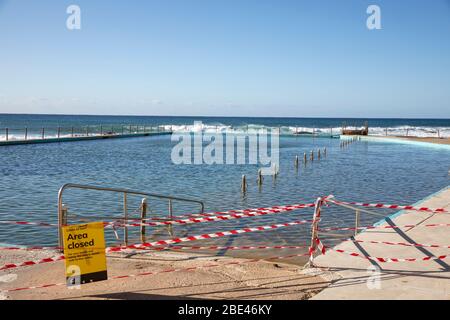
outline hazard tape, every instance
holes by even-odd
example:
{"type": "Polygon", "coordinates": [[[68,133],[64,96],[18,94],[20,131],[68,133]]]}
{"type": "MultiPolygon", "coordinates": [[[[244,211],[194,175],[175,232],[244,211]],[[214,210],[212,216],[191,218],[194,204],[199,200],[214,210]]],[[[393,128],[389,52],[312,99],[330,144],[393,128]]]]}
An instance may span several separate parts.
{"type": "Polygon", "coordinates": [[[58,247],[47,247],[41,246],[25,247],[22,246],[18,247],[0,247],[0,250],[11,251],[21,251],[19,250],[25,251],[44,250],[61,250],[64,248],[58,247]]]}
{"type": "Polygon", "coordinates": [[[20,221],[14,221],[4,220],[0,220],[0,224],[4,224],[23,225],[31,225],[48,227],[52,227],[59,226],[56,224],[44,223],[40,222],[36,222],[20,221]]]}
{"type": "Polygon", "coordinates": [[[221,221],[243,218],[244,217],[251,217],[263,215],[274,214],[309,207],[309,204],[301,205],[291,206],[275,207],[269,208],[262,210],[258,209],[245,212],[226,215],[212,216],[197,218],[178,219],[174,220],[154,222],[132,223],[128,223],[124,224],[119,222],[110,222],[106,224],[110,226],[125,227],[155,226],[161,226],[181,224],[189,224],[206,222],[221,221]]]}
{"type": "Polygon", "coordinates": [[[319,231],[346,231],[350,230],[371,229],[391,229],[408,228],[417,227],[415,228],[424,227],[449,227],[450,225],[450,224],[446,224],[440,223],[442,224],[435,224],[417,225],[413,225],[393,226],[375,226],[355,227],[335,227],[319,229],[319,231]]]}
{"type": "Polygon", "coordinates": [[[122,251],[128,249],[137,249],[151,247],[168,245],[191,241],[206,239],[216,238],[226,236],[237,235],[239,234],[260,231],[272,230],[284,227],[309,223],[312,221],[310,220],[300,220],[291,222],[255,227],[249,227],[241,229],[205,234],[191,236],[158,241],[147,243],[136,244],[124,246],[120,246],[107,248],[107,252],[115,252],[122,251]]]}
{"type": "MultiPolygon", "coordinates": [[[[226,215],[242,213],[247,213],[256,211],[273,210],[279,210],[288,211],[292,210],[305,208],[310,207],[314,207],[315,203],[311,203],[307,204],[303,204],[285,205],[257,208],[232,210],[216,212],[206,213],[192,213],[173,217],[181,219],[188,217],[203,216],[207,217],[212,216],[226,215]],[[290,210],[284,210],[288,208],[290,210]]],[[[141,221],[150,220],[156,218],[148,218],[144,219],[129,219],[127,220],[141,221]]]]}
{"type": "Polygon", "coordinates": [[[326,248],[322,243],[319,238],[316,239],[317,247],[322,254],[324,255],[326,251],[326,248]]]}
{"type": "MultiPolygon", "coordinates": [[[[123,246],[109,247],[105,249],[107,253],[124,251],[130,249],[138,249],[168,245],[197,240],[214,238],[258,231],[272,230],[284,227],[309,223],[312,221],[306,220],[299,221],[256,227],[251,227],[227,231],[205,234],[191,236],[157,241],[147,243],[135,244],[123,246]]],[[[24,266],[29,266],[38,264],[47,263],[63,260],[65,256],[60,256],[56,261],[53,257],[42,259],[38,261],[28,261],[21,263],[9,263],[1,267],[0,270],[16,268],[24,266]]]]}
{"type": "Polygon", "coordinates": [[[421,247],[440,248],[450,248],[450,245],[446,245],[428,244],[411,243],[397,242],[381,241],[365,240],[347,239],[343,241],[348,241],[362,243],[382,244],[391,245],[407,246],[412,247],[421,247]]]}
{"type": "MultiPolygon", "coordinates": [[[[135,274],[116,276],[111,277],[107,280],[113,280],[135,278],[137,277],[154,275],[166,273],[185,271],[193,271],[198,269],[209,268],[231,265],[240,265],[248,263],[252,263],[270,260],[279,260],[297,257],[308,256],[309,254],[301,253],[303,254],[293,254],[285,256],[280,256],[263,259],[255,259],[240,261],[233,261],[221,263],[213,263],[201,266],[189,267],[174,269],[167,269],[159,271],[153,272],[144,272],[135,274]]],[[[26,287],[17,288],[2,290],[0,292],[7,293],[27,290],[48,288],[50,287],[63,286],[67,283],[55,283],[53,284],[48,284],[26,287]]]]}
{"type": "Polygon", "coordinates": [[[332,200],[329,198],[325,199],[323,199],[327,202],[334,203],[338,205],[340,204],[351,205],[361,206],[365,207],[382,208],[393,209],[408,210],[421,211],[435,213],[449,213],[448,211],[442,208],[417,207],[408,205],[385,204],[377,203],[373,204],[369,203],[353,202],[346,202],[342,201],[332,200]]]}
{"type": "Polygon", "coordinates": [[[9,263],[1,267],[0,266],[0,271],[15,268],[29,266],[59,261],[66,259],[64,255],[63,255],[55,257],[45,258],[38,260],[31,261],[27,261],[20,263],[9,263]]]}
{"type": "MultiPolygon", "coordinates": [[[[201,218],[189,218],[172,220],[155,222],[141,222],[143,221],[159,219],[155,217],[143,219],[125,219],[113,222],[105,222],[104,225],[107,226],[133,227],[142,226],[158,226],[178,224],[184,224],[197,223],[211,221],[218,221],[235,219],[245,217],[249,217],[296,210],[310,207],[314,207],[314,204],[297,204],[293,205],[286,205],[252,209],[232,210],[227,211],[210,213],[190,214],[184,216],[194,216],[198,215],[203,217],[201,218]],[[122,220],[129,221],[138,221],[141,223],[122,224],[122,220]]],[[[22,221],[0,220],[0,224],[27,225],[50,227],[60,227],[56,224],[38,222],[22,221]]]]}
{"type": "Polygon", "coordinates": [[[223,250],[257,250],[280,249],[294,249],[307,248],[307,245],[299,246],[242,246],[180,246],[170,246],[158,248],[142,248],[138,250],[144,250],[148,249],[155,250],[210,250],[214,251],[223,250]]]}
{"type": "Polygon", "coordinates": [[[346,254],[351,256],[363,258],[369,260],[385,263],[392,262],[414,262],[421,261],[438,260],[442,260],[446,259],[449,255],[444,255],[436,256],[432,255],[419,258],[393,258],[379,257],[365,256],[365,255],[354,252],[347,251],[340,249],[335,249],[327,247],[325,247],[329,250],[334,251],[340,253],[346,254]]]}

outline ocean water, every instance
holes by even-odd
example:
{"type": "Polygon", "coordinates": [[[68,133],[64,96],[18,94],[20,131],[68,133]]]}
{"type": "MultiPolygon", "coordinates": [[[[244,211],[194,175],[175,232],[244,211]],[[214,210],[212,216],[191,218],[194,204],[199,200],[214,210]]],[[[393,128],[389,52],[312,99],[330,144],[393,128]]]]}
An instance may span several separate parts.
{"type": "MultiPolygon", "coordinates": [[[[448,150],[395,143],[358,141],[346,148],[340,148],[340,139],[282,135],[280,139],[280,172],[277,178],[266,176],[260,189],[256,182],[259,165],[175,165],[171,160],[171,152],[174,145],[169,136],[163,136],[0,147],[0,220],[21,220],[57,223],[57,196],[59,188],[66,183],[74,183],[126,188],[205,201],[206,212],[312,202],[319,196],[333,194],[340,200],[411,204],[448,185],[450,154],[448,150]],[[327,148],[327,157],[294,168],[294,158],[318,149],[327,148]],[[241,175],[247,175],[248,189],[244,195],[241,190],[241,175]]],[[[197,119],[215,130],[215,126],[236,127],[256,126],[320,128],[338,128],[343,119],[196,118],[146,117],[52,116],[0,115],[0,126],[36,128],[54,126],[114,125],[119,126],[123,124],[189,126],[197,119]]],[[[69,223],[109,219],[121,216],[122,196],[102,192],[69,190],[64,197],[64,202],[69,206],[69,223]]],[[[309,224],[270,231],[257,232],[211,240],[194,241],[190,245],[306,245],[309,238],[309,224]]],[[[294,212],[219,222],[212,222],[174,227],[175,236],[182,236],[312,218],[313,209],[302,209],[294,212]]],[[[0,224],[0,242],[22,245],[57,245],[57,228],[50,228],[0,224]]],[[[321,226],[354,226],[354,212],[334,206],[323,208],[321,226]]],[[[369,124],[392,128],[403,126],[427,128],[449,128],[449,120],[370,120],[369,124]]],[[[165,201],[151,200],[149,204],[149,216],[166,216],[168,205],[165,201]]],[[[167,228],[147,228],[148,240],[170,238],[167,228]]],[[[128,200],[130,217],[138,218],[141,198],[130,196],[128,200]]],[[[196,212],[196,206],[174,203],[174,212],[178,215],[196,212]]],[[[364,226],[378,221],[380,217],[362,214],[361,221],[364,226]]],[[[107,238],[110,245],[119,243],[113,231],[107,230],[107,238]]],[[[130,242],[139,242],[138,228],[130,229],[130,242]]],[[[268,254],[260,251],[244,254],[258,256],[268,254]]],[[[387,210],[375,210],[385,216],[394,212],[387,210]]],[[[347,123],[362,123],[362,120],[347,120],[347,123]]],[[[122,237],[122,230],[118,230],[118,235],[122,237]]],[[[237,255],[237,251],[225,253],[237,255]]]]}
{"type": "MultiPolygon", "coordinates": [[[[103,130],[119,132],[124,128],[125,132],[132,126],[133,132],[137,126],[142,130],[143,126],[147,128],[159,126],[167,130],[192,131],[203,129],[208,132],[224,131],[228,129],[240,130],[255,129],[266,127],[275,127],[280,129],[282,133],[288,134],[296,132],[310,132],[328,134],[338,134],[344,124],[349,128],[362,127],[367,119],[345,118],[256,118],[234,117],[176,117],[154,116],[116,116],[28,115],[0,114],[0,140],[5,139],[5,128],[9,128],[9,139],[23,139],[26,127],[28,130],[28,137],[41,137],[42,128],[45,127],[45,136],[55,137],[59,126],[61,135],[70,134],[73,126],[75,133],[85,133],[88,126],[90,133],[99,133],[102,125],[103,130]],[[203,127],[195,126],[194,121],[202,121],[203,127]]],[[[369,119],[369,133],[375,135],[406,135],[424,137],[435,137],[439,135],[443,137],[450,137],[450,119],[369,119]]]]}

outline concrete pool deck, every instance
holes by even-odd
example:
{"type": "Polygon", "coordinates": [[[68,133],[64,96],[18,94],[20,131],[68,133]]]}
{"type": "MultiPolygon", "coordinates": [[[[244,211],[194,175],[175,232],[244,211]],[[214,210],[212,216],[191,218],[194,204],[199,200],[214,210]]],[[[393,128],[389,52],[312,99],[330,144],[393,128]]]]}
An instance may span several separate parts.
{"type": "MultiPolygon", "coordinates": [[[[153,275],[120,279],[115,279],[82,285],[80,289],[68,289],[65,285],[21,291],[9,292],[3,291],[9,289],[64,282],[64,261],[6,270],[0,273],[0,300],[42,300],[55,299],[146,300],[209,299],[228,299],[251,300],[277,299],[296,300],[308,299],[328,284],[321,277],[302,272],[298,266],[284,263],[263,261],[251,262],[247,259],[178,252],[147,251],[138,255],[120,254],[108,255],[108,273],[109,277],[150,272],[158,273],[153,275]],[[193,270],[181,270],[174,272],[160,272],[179,268],[193,268],[193,270]]],[[[0,264],[10,261],[28,260],[52,256],[49,251],[5,251],[0,258],[0,264]]]]}
{"type": "MultiPolygon", "coordinates": [[[[332,278],[328,287],[311,299],[342,299],[450,299],[450,259],[409,262],[397,262],[381,263],[328,250],[325,255],[321,255],[314,260],[315,265],[323,272],[323,276],[332,278]]],[[[443,245],[438,248],[377,244],[347,241],[340,244],[334,248],[375,257],[398,258],[421,258],[431,255],[437,256],[450,254],[450,234],[447,227],[422,227],[426,224],[450,224],[450,214],[435,214],[413,211],[402,211],[401,214],[396,214],[387,219],[382,225],[416,225],[416,227],[396,229],[373,229],[358,234],[355,239],[361,241],[380,241],[443,245]]],[[[450,212],[450,186],[418,203],[422,206],[433,208],[445,208],[450,212]]]]}
{"type": "MultiPolygon", "coordinates": [[[[369,135],[367,136],[357,136],[363,141],[386,142],[391,142],[414,145],[418,146],[427,147],[432,147],[434,148],[450,150],[450,138],[425,137],[401,136],[379,136],[369,135]]],[[[343,137],[356,137],[354,136],[340,136],[343,137]]]]}

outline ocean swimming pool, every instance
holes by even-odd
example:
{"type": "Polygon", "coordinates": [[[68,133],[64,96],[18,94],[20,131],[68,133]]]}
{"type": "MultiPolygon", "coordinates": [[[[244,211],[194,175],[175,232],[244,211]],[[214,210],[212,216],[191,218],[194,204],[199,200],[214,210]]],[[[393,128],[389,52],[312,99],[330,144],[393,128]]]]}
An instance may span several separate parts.
{"type": "MultiPolygon", "coordinates": [[[[285,136],[280,137],[280,172],[276,180],[267,175],[260,190],[256,182],[258,165],[174,165],[171,160],[171,152],[174,145],[169,136],[18,146],[7,146],[0,149],[2,164],[0,168],[0,220],[21,220],[57,223],[57,192],[62,185],[69,182],[83,184],[125,188],[203,200],[206,205],[206,212],[312,202],[319,196],[332,194],[343,200],[411,204],[448,185],[448,172],[450,160],[450,151],[443,149],[386,142],[358,141],[345,148],[340,148],[340,139],[285,136]],[[327,148],[327,157],[295,168],[294,161],[296,154],[302,159],[303,152],[327,148]],[[244,195],[241,191],[241,175],[247,175],[248,189],[244,195]]],[[[258,232],[212,240],[195,241],[192,245],[303,245],[309,240],[309,225],[282,228],[276,231],[258,232]]],[[[69,219],[75,223],[75,214],[93,218],[121,214],[122,204],[121,196],[93,191],[71,191],[65,195],[64,200],[69,207],[69,219]]],[[[185,226],[175,226],[174,231],[176,236],[189,235],[312,218],[313,209],[302,209],[294,212],[219,222],[211,222],[185,226]]],[[[0,242],[22,245],[57,245],[57,228],[0,225],[0,242]]],[[[325,207],[322,214],[321,226],[353,226],[355,213],[339,207],[325,207]]],[[[150,214],[167,215],[167,203],[149,202],[150,214]]],[[[170,238],[164,228],[147,228],[150,240],[170,238]]],[[[130,197],[128,211],[138,218],[139,197],[130,197]]],[[[362,214],[360,223],[365,225],[375,223],[380,218],[362,214]]],[[[189,213],[197,207],[174,207],[175,214],[189,213]]],[[[112,232],[108,230],[107,235],[110,244],[117,244],[112,232]]],[[[138,233],[130,231],[130,242],[138,242],[138,233]]],[[[387,215],[393,212],[388,210],[379,210],[387,215]]]]}

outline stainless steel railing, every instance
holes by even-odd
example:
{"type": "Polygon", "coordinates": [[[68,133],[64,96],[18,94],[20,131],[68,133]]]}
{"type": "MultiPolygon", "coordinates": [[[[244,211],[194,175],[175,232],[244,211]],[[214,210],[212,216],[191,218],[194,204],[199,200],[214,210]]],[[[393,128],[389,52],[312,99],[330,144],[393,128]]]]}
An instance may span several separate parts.
{"type": "Polygon", "coordinates": [[[16,140],[20,141],[39,140],[52,139],[65,137],[66,138],[114,135],[139,134],[158,132],[166,132],[164,126],[130,125],[95,125],[91,126],[87,126],[77,127],[73,126],[67,127],[53,127],[31,128],[26,127],[22,128],[14,128],[8,127],[0,129],[0,136],[2,136],[1,141],[7,141],[16,140]]]}
{"type": "MultiPolygon", "coordinates": [[[[200,213],[204,213],[204,204],[202,201],[173,196],[163,195],[120,188],[113,188],[97,186],[76,184],[69,183],[64,185],[59,189],[58,196],[58,240],[60,249],[63,245],[62,232],[62,227],[67,224],[67,207],[63,202],[63,193],[68,189],[72,189],[93,190],[110,192],[121,193],[123,194],[123,219],[126,223],[128,219],[128,195],[134,195],[143,196],[141,210],[141,219],[143,219],[144,221],[147,210],[147,203],[146,198],[154,198],[166,200],[168,201],[168,219],[172,221],[173,215],[173,202],[175,201],[195,204],[200,206],[200,213]]],[[[128,235],[127,228],[124,226],[124,241],[126,245],[128,242],[128,235]]],[[[145,233],[145,227],[141,227],[141,233],[145,233]]]]}

